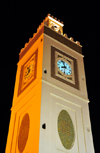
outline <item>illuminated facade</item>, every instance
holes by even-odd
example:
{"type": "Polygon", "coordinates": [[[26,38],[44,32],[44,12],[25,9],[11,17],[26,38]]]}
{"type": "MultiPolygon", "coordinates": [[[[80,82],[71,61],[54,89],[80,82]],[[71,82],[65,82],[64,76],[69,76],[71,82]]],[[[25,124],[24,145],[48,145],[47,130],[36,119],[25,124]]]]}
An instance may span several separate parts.
{"type": "Polygon", "coordinates": [[[25,46],[19,54],[19,61],[17,65],[17,69],[15,86],[13,99],[11,111],[11,116],[7,141],[5,153],[70,153],[94,153],[94,151],[90,121],[88,105],[89,102],[87,94],[85,75],[83,58],[82,51],[82,47],[78,41],[75,42],[72,37],[68,39],[67,34],[63,34],[63,28],[64,24],[49,14],[47,16],[38,28],[37,31],[25,46]]]}

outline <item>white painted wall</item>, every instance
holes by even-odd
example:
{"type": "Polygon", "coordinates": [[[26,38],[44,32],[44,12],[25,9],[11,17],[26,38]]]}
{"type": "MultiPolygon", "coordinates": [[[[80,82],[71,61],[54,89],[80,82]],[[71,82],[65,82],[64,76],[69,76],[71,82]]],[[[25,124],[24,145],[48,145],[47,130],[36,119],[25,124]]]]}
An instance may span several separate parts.
{"type": "Polygon", "coordinates": [[[42,71],[43,71],[42,78],[42,88],[41,109],[40,130],[40,138],[39,149],[39,153],[90,153],[94,153],[94,150],[92,136],[90,120],[89,113],[88,105],[89,99],[88,101],[87,93],[85,75],[83,59],[83,56],[73,50],[50,37],[44,34],[43,56],[43,60],[42,71]],[[78,70],[80,90],[78,90],[53,78],[51,76],[51,45],[72,56],[77,59],[78,66],[78,70]],[[73,147],[69,150],[65,149],[62,144],[58,135],[57,122],[58,115],[62,109],[65,109],[69,114],[72,120],[74,126],[75,132],[75,141],[73,147]],[[46,123],[46,129],[42,129],[42,124],[46,123]],[[45,68],[47,70],[47,74],[43,73],[45,68]],[[83,76],[84,80],[82,78],[83,76]],[[88,131],[87,129],[88,126],[88,131]]]}

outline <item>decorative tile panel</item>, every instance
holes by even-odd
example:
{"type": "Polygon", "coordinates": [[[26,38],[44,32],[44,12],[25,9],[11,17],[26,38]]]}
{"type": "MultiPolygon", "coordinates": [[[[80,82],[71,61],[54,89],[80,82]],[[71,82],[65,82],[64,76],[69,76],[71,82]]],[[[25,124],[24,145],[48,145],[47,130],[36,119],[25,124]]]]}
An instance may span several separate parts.
{"type": "Polygon", "coordinates": [[[71,149],[72,148],[74,143],[75,137],[74,127],[70,116],[68,112],[66,110],[62,110],[59,114],[58,119],[58,131],[61,142],[63,146],[67,149],[71,149]]]}
{"type": "Polygon", "coordinates": [[[19,132],[18,141],[18,148],[20,153],[22,153],[24,151],[27,141],[29,133],[30,121],[30,119],[28,114],[29,113],[25,114],[22,120],[19,132]]]}

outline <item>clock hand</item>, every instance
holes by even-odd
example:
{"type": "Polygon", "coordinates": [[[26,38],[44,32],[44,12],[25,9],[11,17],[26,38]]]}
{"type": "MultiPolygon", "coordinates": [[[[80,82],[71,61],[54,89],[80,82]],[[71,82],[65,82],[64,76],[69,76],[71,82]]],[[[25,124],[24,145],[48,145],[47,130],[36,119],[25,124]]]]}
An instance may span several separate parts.
{"type": "Polygon", "coordinates": [[[30,72],[30,67],[31,66],[27,67],[27,71],[25,76],[27,76],[30,72]]]}
{"type": "Polygon", "coordinates": [[[64,72],[63,72],[65,75],[65,68],[67,67],[63,66],[60,68],[63,68],[64,72]]]}
{"type": "Polygon", "coordinates": [[[62,60],[63,64],[62,68],[66,68],[64,60],[63,62],[62,60]]]}
{"type": "Polygon", "coordinates": [[[65,64],[64,66],[60,67],[62,68],[66,68],[65,64]]]}
{"type": "Polygon", "coordinates": [[[28,69],[28,74],[30,71],[30,66],[26,69],[28,69]]]}

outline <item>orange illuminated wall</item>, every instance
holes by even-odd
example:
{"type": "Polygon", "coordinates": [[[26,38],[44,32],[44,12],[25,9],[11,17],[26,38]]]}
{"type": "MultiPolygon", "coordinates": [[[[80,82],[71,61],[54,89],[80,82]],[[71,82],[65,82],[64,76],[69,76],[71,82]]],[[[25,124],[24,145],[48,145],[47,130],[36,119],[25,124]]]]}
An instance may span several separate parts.
{"type": "Polygon", "coordinates": [[[37,31],[37,35],[34,35],[32,39],[29,41],[28,45],[25,45],[25,48],[20,52],[19,57],[19,61],[17,65],[17,69],[15,86],[13,99],[11,111],[11,116],[7,141],[5,153],[24,153],[33,152],[38,153],[39,145],[39,139],[40,121],[40,117],[41,97],[41,87],[42,67],[43,45],[43,29],[39,34],[37,31]]]}

